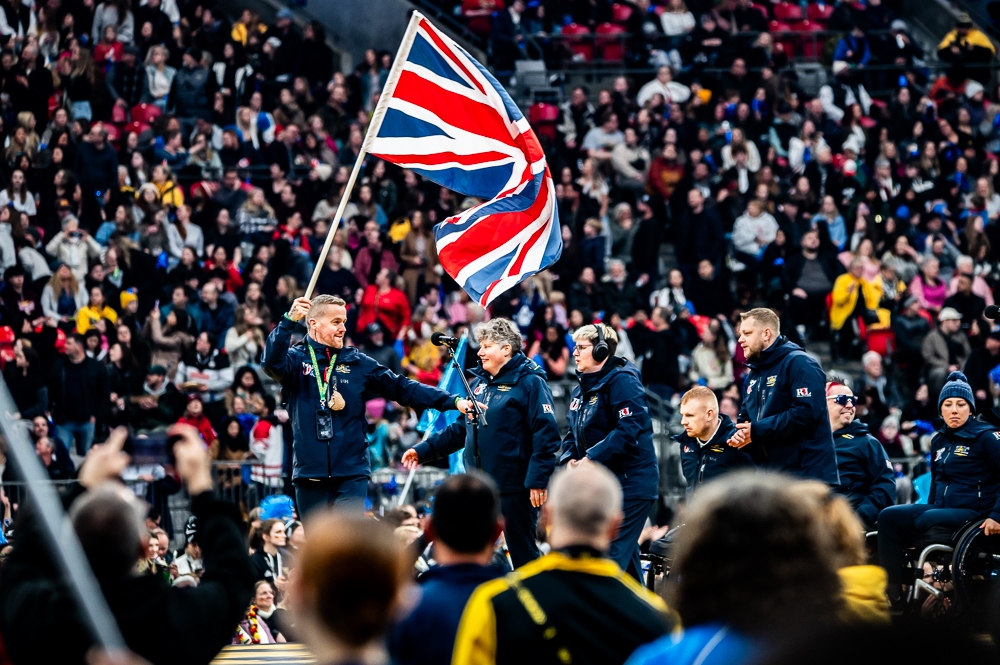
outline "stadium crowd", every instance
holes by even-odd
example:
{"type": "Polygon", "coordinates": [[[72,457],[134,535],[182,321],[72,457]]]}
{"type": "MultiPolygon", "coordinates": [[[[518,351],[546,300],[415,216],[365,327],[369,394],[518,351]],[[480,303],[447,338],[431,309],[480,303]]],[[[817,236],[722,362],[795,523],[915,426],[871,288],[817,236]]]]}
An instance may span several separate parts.
{"type": "MultiPolygon", "coordinates": [[[[386,516],[398,539],[385,540],[362,523],[338,522],[343,538],[317,538],[312,556],[291,502],[270,501],[249,515],[250,561],[227,509],[203,496],[206,458],[216,462],[213,482],[288,491],[293,441],[280,387],[260,367],[266,340],[312,275],[392,61],[390,52],[372,49],[351,73],[337,72],[320,23],[297,26],[286,9],[268,26],[250,9],[228,18],[209,0],[37,0],[0,2],[0,270],[0,354],[5,378],[51,480],[79,482],[96,496],[90,511],[124,510],[80,462],[119,425],[147,435],[190,424],[208,455],[190,454],[190,468],[124,464],[113,472],[151,506],[136,533],[144,555],[97,571],[112,577],[132,568],[179,588],[208,580],[225,594],[237,644],[284,641],[286,606],[302,613],[299,637],[353,657],[377,652],[405,580],[394,572],[403,539],[423,567],[433,558],[457,567],[439,574],[438,596],[464,662],[493,662],[503,631],[542,631],[544,623],[489,627],[491,617],[525,596],[495,581],[474,595],[462,629],[453,601],[489,578],[499,509],[488,481],[455,481],[457,524],[483,522],[477,536],[419,515],[412,505],[386,516]],[[166,499],[188,485],[194,520],[174,526],[166,499]],[[346,575],[324,573],[341,556],[361,567],[364,589],[346,575]],[[248,474],[217,475],[226,462],[249,464],[248,474]],[[349,598],[379,594],[361,617],[349,598]],[[309,583],[327,593],[322,608],[309,583]],[[422,548],[436,534],[434,556],[422,548]],[[308,576],[289,575],[300,561],[308,576]]],[[[466,364],[474,365],[478,324],[501,316],[517,324],[524,351],[554,383],[574,379],[573,353],[582,327],[601,320],[617,334],[613,353],[637,365],[645,388],[687,419],[680,397],[692,388],[735,424],[741,413],[746,355],[738,340],[741,314],[763,303],[780,314],[782,336],[830,358],[833,403],[857,410],[845,421],[896,459],[928,454],[944,389],[963,370],[978,413],[1000,406],[1000,332],[984,314],[1000,278],[1000,88],[987,89],[994,46],[964,15],[933,54],[925,54],[893,9],[879,1],[832,4],[829,79],[811,94],[789,65],[793,47],[768,32],[773,9],[737,0],[695,5],[637,0],[625,20],[628,63],[657,68],[654,77],[617,77],[609,88],[574,87],[553,114],[535,124],[556,183],[564,251],[557,263],[481,308],[441,269],[432,226],[478,202],[368,155],[315,291],[345,299],[349,343],[400,375],[437,386],[448,360],[430,335],[470,333],[466,364]]],[[[732,627],[724,647],[742,655],[802,611],[831,620],[851,613],[838,594],[838,580],[875,588],[861,565],[860,545],[831,530],[859,533],[854,515],[819,489],[742,476],[726,491],[695,493],[689,510],[701,516],[676,561],[684,579],[668,606],[611,569],[579,563],[606,555],[617,526],[622,491],[594,464],[565,470],[604,500],[584,515],[569,508],[584,501],[556,474],[542,515],[547,552],[521,580],[537,594],[547,573],[568,570],[622,602],[568,608],[616,625],[613,641],[601,633],[573,635],[603,662],[623,662],[635,648],[665,636],[680,620],[702,647],[732,627]],[[719,529],[782,538],[792,523],[800,570],[772,571],[766,559],[743,559],[788,604],[753,604],[754,592],[704,566],[706,552],[720,558],[719,529]],[[744,516],[739,496],[767,497],[767,510],[744,516]],[[733,602],[711,607],[703,599],[725,588],[733,602]]],[[[468,0],[448,5],[491,40],[492,68],[508,75],[519,58],[572,59],[556,36],[567,23],[594,28],[614,18],[611,2],[468,0]]],[[[378,397],[366,403],[372,467],[394,466],[417,441],[415,412],[378,397]]],[[[857,607],[854,614],[886,616],[881,590],[857,607]]],[[[889,504],[913,499],[908,483],[890,478],[889,504]]],[[[635,663],[656,662],[669,637],[633,655],[635,663]]],[[[4,534],[10,537],[19,506],[4,498],[4,534]]],[[[426,662],[396,644],[398,662],[426,662]]],[[[98,529],[81,508],[76,530],[98,529]]],[[[19,480],[12,463],[2,463],[3,482],[19,480]]],[[[129,643],[153,663],[172,660],[129,643]]],[[[112,543],[102,541],[87,553],[103,557],[112,543]]],[[[854,505],[865,524],[879,514],[854,505]]]]}

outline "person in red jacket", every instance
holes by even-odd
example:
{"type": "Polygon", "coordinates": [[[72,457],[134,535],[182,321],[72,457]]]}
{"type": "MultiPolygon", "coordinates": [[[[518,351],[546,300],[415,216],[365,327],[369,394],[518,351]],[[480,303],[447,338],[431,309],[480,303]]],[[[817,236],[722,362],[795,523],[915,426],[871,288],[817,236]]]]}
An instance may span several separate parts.
{"type": "Polygon", "coordinates": [[[207,449],[209,449],[211,458],[218,459],[218,437],[208,417],[204,415],[203,406],[203,402],[199,396],[191,396],[188,403],[184,414],[178,419],[178,423],[190,425],[196,428],[207,449]]]}
{"type": "Polygon", "coordinates": [[[400,333],[408,324],[411,318],[411,309],[405,293],[394,286],[397,276],[394,271],[387,269],[381,269],[376,276],[375,283],[366,287],[362,297],[358,321],[358,329],[362,329],[377,320],[387,328],[391,339],[397,339],[400,333]]]}

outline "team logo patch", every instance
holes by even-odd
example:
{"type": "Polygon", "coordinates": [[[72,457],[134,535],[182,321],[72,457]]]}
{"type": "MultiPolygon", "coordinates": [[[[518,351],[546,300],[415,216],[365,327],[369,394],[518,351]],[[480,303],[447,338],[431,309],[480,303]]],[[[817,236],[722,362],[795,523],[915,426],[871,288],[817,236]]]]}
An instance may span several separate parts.
{"type": "Polygon", "coordinates": [[[501,392],[509,392],[512,388],[512,386],[508,385],[499,385],[497,389],[501,392]]]}
{"type": "Polygon", "coordinates": [[[886,459],[885,461],[886,461],[887,468],[891,471],[893,470],[893,466],[890,460],[886,459]]]}
{"type": "Polygon", "coordinates": [[[589,405],[593,405],[597,404],[598,399],[598,395],[595,395],[590,398],[589,402],[589,405]]]}
{"type": "Polygon", "coordinates": [[[717,453],[722,453],[724,452],[724,448],[720,446],[714,446],[709,449],[711,453],[712,452],[717,453]]]}
{"type": "Polygon", "coordinates": [[[994,436],[996,440],[1000,440],[1000,431],[996,431],[994,432],[993,433],[993,437],[994,436]]]}
{"type": "Polygon", "coordinates": [[[842,438],[847,439],[852,439],[854,438],[853,435],[849,434],[846,434],[842,435],[842,438]]]}
{"type": "Polygon", "coordinates": [[[687,453],[691,453],[692,451],[692,449],[688,446],[685,445],[683,449],[683,452],[687,453]]]}
{"type": "Polygon", "coordinates": [[[351,370],[350,371],[350,367],[344,364],[340,364],[335,367],[335,372],[340,373],[349,374],[351,370]]]}
{"type": "Polygon", "coordinates": [[[935,454],[934,460],[935,462],[940,461],[941,457],[942,457],[945,450],[945,448],[941,448],[936,451],[935,454]]]}
{"type": "Polygon", "coordinates": [[[750,395],[754,385],[757,383],[757,379],[753,379],[751,380],[750,380],[747,386],[746,393],[748,395],[750,395]]]}
{"type": "Polygon", "coordinates": [[[807,388],[798,388],[795,392],[795,397],[810,397],[812,392],[807,388]]]}
{"type": "Polygon", "coordinates": [[[627,417],[632,415],[633,411],[629,407],[625,407],[618,412],[618,417],[621,418],[627,417]]]}
{"type": "Polygon", "coordinates": [[[314,376],[315,372],[314,373],[314,368],[311,363],[303,362],[302,365],[302,372],[304,376],[314,376]]]}
{"type": "Polygon", "coordinates": [[[775,385],[776,381],[776,375],[772,376],[767,377],[766,382],[766,386],[768,387],[772,387],[775,385]]]}
{"type": "Polygon", "coordinates": [[[569,408],[572,412],[573,411],[579,410],[582,402],[580,398],[574,398],[571,402],[569,408]]]}
{"type": "Polygon", "coordinates": [[[542,404],[543,409],[543,413],[547,413],[552,414],[553,412],[552,405],[550,404],[542,404]]]}
{"type": "Polygon", "coordinates": [[[480,384],[473,391],[475,395],[481,395],[484,389],[484,385],[480,384]]]}
{"type": "Polygon", "coordinates": [[[960,445],[955,447],[954,452],[955,456],[966,457],[970,454],[970,450],[969,446],[960,445]]]}

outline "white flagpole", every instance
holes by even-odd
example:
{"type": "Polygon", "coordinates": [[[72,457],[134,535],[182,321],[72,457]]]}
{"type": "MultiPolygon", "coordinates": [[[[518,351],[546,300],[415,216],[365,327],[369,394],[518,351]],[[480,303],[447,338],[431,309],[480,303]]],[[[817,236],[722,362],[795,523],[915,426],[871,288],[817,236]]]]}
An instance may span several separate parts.
{"type": "Polygon", "coordinates": [[[378,133],[386,112],[389,99],[391,99],[414,40],[419,22],[425,17],[418,12],[414,11],[405,32],[386,82],[375,109],[372,114],[366,136],[345,188],[323,247],[303,297],[310,298],[315,288],[319,275],[325,264],[326,258],[352,192],[371,142],[378,133]]]}

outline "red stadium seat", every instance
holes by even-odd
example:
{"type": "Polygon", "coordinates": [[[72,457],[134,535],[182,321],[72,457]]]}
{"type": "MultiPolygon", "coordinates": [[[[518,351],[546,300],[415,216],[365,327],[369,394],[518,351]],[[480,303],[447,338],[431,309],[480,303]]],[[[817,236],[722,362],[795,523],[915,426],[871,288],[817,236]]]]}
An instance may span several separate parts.
{"type": "Polygon", "coordinates": [[[630,17],[633,11],[633,7],[629,4],[615,3],[612,6],[612,21],[619,24],[625,24],[630,17]]]}
{"type": "Polygon", "coordinates": [[[0,346],[5,345],[13,345],[17,339],[14,331],[10,326],[0,326],[0,346]]]}
{"type": "Polygon", "coordinates": [[[136,134],[140,134],[144,131],[152,127],[148,124],[137,121],[131,121],[125,128],[125,132],[128,133],[135,132],[136,134]]]}
{"type": "Polygon", "coordinates": [[[142,103],[135,106],[131,109],[131,114],[133,121],[136,121],[151,125],[155,119],[161,115],[163,111],[157,106],[152,104],[142,103]]]}
{"type": "MultiPolygon", "coordinates": [[[[775,45],[781,49],[788,58],[793,58],[797,50],[794,38],[784,35],[773,35],[775,45]]],[[[790,24],[775,20],[769,22],[769,32],[774,33],[786,33],[792,30],[790,24]]]]}
{"type": "Polygon", "coordinates": [[[13,347],[5,347],[0,349],[0,366],[5,366],[9,362],[13,362],[16,358],[16,354],[13,347]]]}
{"type": "Polygon", "coordinates": [[[867,343],[869,351],[874,351],[878,353],[884,358],[891,358],[896,349],[896,344],[894,332],[890,329],[884,329],[882,330],[869,330],[867,336],[867,343]]]}
{"type": "Polygon", "coordinates": [[[804,18],[801,6],[795,3],[789,2],[780,2],[774,5],[774,15],[776,20],[786,22],[800,21],[804,18]]]}
{"type": "Polygon", "coordinates": [[[762,13],[766,20],[770,20],[770,12],[768,7],[764,5],[755,3],[751,5],[756,9],[762,13]]]}
{"type": "Polygon", "coordinates": [[[606,37],[597,39],[597,47],[601,52],[603,60],[611,62],[623,62],[625,55],[625,44],[624,40],[625,30],[622,26],[609,23],[603,23],[596,28],[595,33],[606,37]]]}
{"type": "MultiPolygon", "coordinates": [[[[821,49],[821,45],[817,36],[804,36],[798,40],[799,52],[802,57],[809,58],[817,58],[821,49]]],[[[821,32],[825,27],[810,20],[804,20],[799,22],[791,24],[791,29],[796,32],[810,33],[821,32]]]]}
{"type": "Polygon", "coordinates": [[[821,2],[819,3],[810,3],[807,8],[807,19],[811,21],[815,21],[824,23],[829,20],[834,10],[834,5],[821,2]]]}
{"type": "Polygon", "coordinates": [[[109,123],[105,123],[104,127],[107,133],[107,140],[113,143],[117,143],[121,137],[121,130],[117,125],[109,123]]]}
{"type": "Polygon", "coordinates": [[[590,32],[586,27],[573,23],[563,26],[562,33],[565,36],[567,45],[571,52],[578,56],[584,61],[589,62],[593,60],[594,52],[593,42],[589,38],[590,32]]]}
{"type": "Polygon", "coordinates": [[[556,138],[556,128],[560,114],[560,110],[556,105],[544,103],[535,103],[529,108],[528,119],[530,125],[539,136],[544,136],[554,142],[556,138]]]}

